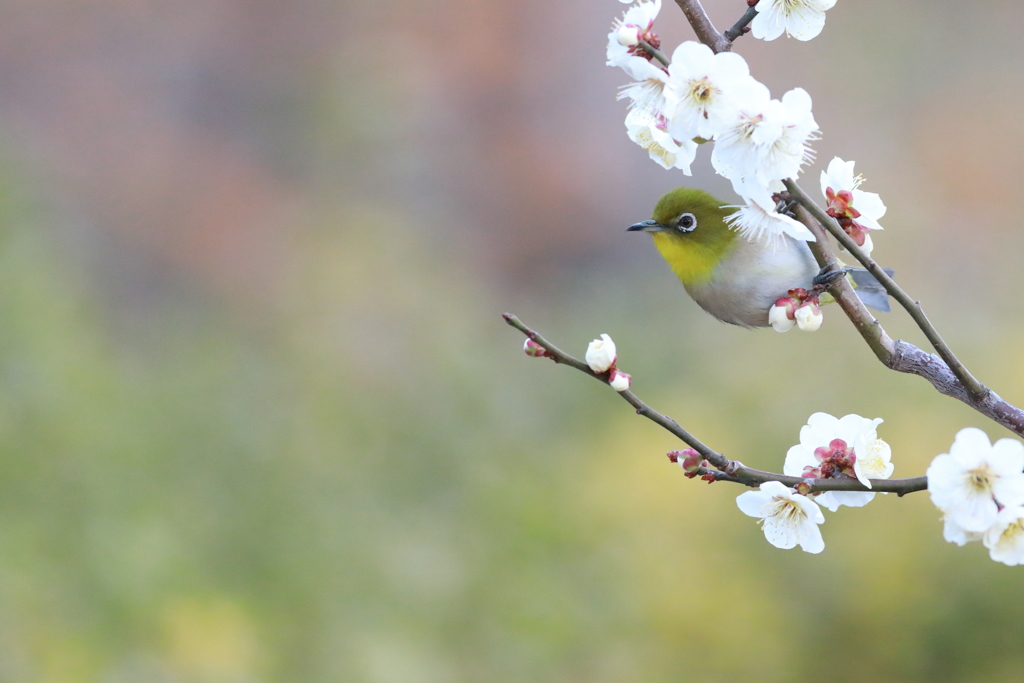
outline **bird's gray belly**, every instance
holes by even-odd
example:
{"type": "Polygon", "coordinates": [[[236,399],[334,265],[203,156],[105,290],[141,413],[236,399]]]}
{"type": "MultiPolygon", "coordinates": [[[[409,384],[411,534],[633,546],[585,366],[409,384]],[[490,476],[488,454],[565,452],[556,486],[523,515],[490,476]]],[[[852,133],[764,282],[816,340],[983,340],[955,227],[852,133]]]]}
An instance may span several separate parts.
{"type": "Polygon", "coordinates": [[[706,311],[721,321],[746,327],[762,327],[768,325],[768,311],[777,299],[786,295],[789,290],[798,287],[809,289],[818,268],[806,244],[788,238],[774,250],[758,242],[743,242],[718,265],[707,283],[686,285],[687,292],[706,311]]]}

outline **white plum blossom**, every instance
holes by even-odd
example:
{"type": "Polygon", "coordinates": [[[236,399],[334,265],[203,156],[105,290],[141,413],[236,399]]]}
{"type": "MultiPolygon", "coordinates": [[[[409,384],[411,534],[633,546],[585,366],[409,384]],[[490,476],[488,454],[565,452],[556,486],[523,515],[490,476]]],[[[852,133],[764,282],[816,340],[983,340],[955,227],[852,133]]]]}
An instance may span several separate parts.
{"type": "Polygon", "coordinates": [[[866,451],[858,454],[854,467],[856,474],[859,480],[882,479],[888,479],[894,470],[894,466],[891,462],[891,447],[884,441],[880,439],[875,439],[867,444],[866,451]]]}
{"type": "Polygon", "coordinates": [[[592,371],[599,374],[608,371],[615,363],[617,357],[615,344],[608,334],[601,334],[601,338],[593,340],[589,345],[585,355],[585,360],[592,371]]]}
{"type": "Polygon", "coordinates": [[[789,549],[799,545],[808,553],[820,553],[824,548],[824,543],[818,526],[825,521],[822,512],[816,503],[805,496],[796,493],[777,481],[761,483],[759,491],[748,491],[737,497],[737,505],[744,514],[761,519],[765,536],[770,543],[778,548],[789,549]]]}
{"type": "Polygon", "coordinates": [[[644,65],[650,66],[650,62],[642,48],[637,47],[640,39],[657,39],[651,32],[654,21],[661,9],[661,0],[654,0],[649,2],[642,2],[627,9],[622,18],[615,21],[608,36],[607,55],[607,65],[622,68],[635,80],[644,80],[646,71],[644,65]]]}
{"type": "Polygon", "coordinates": [[[994,522],[985,532],[982,541],[989,550],[991,559],[1012,566],[1024,564],[1024,507],[1018,506],[1004,508],[998,513],[994,522]]]}
{"type": "Polygon", "coordinates": [[[769,189],[759,192],[753,192],[743,198],[748,202],[725,219],[729,226],[750,240],[762,240],[773,243],[781,240],[783,235],[787,235],[795,239],[805,241],[814,241],[814,236],[806,226],[793,218],[784,214],[777,213],[769,189]]]}
{"type": "Polygon", "coordinates": [[[714,53],[707,45],[692,41],[687,41],[678,46],[673,53],[665,95],[670,115],[668,129],[676,139],[690,139],[697,137],[710,140],[736,116],[737,102],[744,100],[745,88],[756,81],[749,75],[749,67],[741,55],[731,52],[714,53]]]}
{"type": "Polygon", "coordinates": [[[1024,446],[1017,440],[1005,438],[992,445],[984,431],[974,428],[965,428],[958,432],[948,454],[941,454],[933,460],[927,471],[928,487],[932,502],[957,526],[968,532],[986,532],[996,521],[1000,506],[1011,507],[1024,504],[1024,446]]]}
{"type": "Polygon", "coordinates": [[[844,229],[865,252],[870,253],[873,246],[869,232],[884,229],[877,221],[885,215],[887,209],[878,194],[863,191],[858,189],[863,181],[862,176],[854,176],[854,161],[847,162],[836,156],[821,174],[820,182],[822,193],[826,197],[828,214],[837,220],[844,229]]]}
{"type": "Polygon", "coordinates": [[[755,7],[758,13],[751,23],[751,33],[756,39],[773,40],[785,33],[805,42],[817,36],[823,28],[825,21],[825,11],[834,6],[837,0],[760,0],[755,7]]]}
{"type": "Polygon", "coordinates": [[[756,178],[756,172],[759,159],[759,143],[768,136],[762,129],[768,125],[765,121],[765,111],[774,101],[767,86],[755,81],[754,85],[749,85],[742,101],[738,102],[735,114],[717,134],[715,148],[712,154],[712,163],[717,172],[727,178],[741,182],[747,177],[756,178]]]}
{"type": "Polygon", "coordinates": [[[625,99],[629,97],[631,110],[640,110],[654,117],[664,117],[668,107],[665,95],[665,90],[668,80],[668,73],[648,62],[637,67],[634,82],[622,87],[617,95],[617,99],[625,99]]]}
{"type": "MultiPolygon", "coordinates": [[[[825,413],[815,413],[809,417],[806,425],[801,428],[799,445],[791,447],[787,453],[783,471],[785,475],[815,478],[832,478],[844,475],[856,477],[866,487],[871,488],[870,479],[885,479],[892,475],[891,451],[885,442],[877,438],[876,428],[883,420],[879,418],[869,419],[853,414],[838,418],[825,413]]],[[[833,512],[843,505],[854,507],[864,506],[874,498],[874,492],[830,491],[817,494],[816,501],[833,512]]]]}
{"type": "Polygon", "coordinates": [[[768,89],[756,81],[746,86],[743,102],[738,106],[737,115],[716,137],[715,149],[712,154],[712,163],[717,172],[732,181],[737,193],[744,195],[744,187],[755,186],[765,188],[773,181],[797,176],[802,165],[814,156],[808,145],[815,137],[818,127],[813,117],[811,97],[801,87],[786,92],[781,101],[771,99],[768,89]]]}
{"type": "Polygon", "coordinates": [[[689,139],[678,142],[665,130],[664,118],[653,116],[642,110],[634,108],[627,115],[625,122],[629,138],[649,152],[650,158],[666,169],[677,168],[681,170],[687,175],[691,175],[690,166],[696,156],[697,144],[689,139]]]}

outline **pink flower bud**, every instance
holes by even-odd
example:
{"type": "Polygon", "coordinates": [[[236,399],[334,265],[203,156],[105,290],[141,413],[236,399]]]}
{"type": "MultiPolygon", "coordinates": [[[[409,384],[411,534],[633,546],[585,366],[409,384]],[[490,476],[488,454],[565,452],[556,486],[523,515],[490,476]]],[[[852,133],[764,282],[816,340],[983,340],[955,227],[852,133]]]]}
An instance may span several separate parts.
{"type": "Polygon", "coordinates": [[[694,477],[704,463],[702,458],[698,452],[691,448],[686,448],[688,449],[671,451],[667,455],[672,462],[680,465],[686,472],[688,477],[694,477]]]}
{"type": "Polygon", "coordinates": [[[703,463],[703,457],[693,449],[686,449],[681,452],[686,454],[686,455],[681,464],[682,468],[689,473],[695,473],[699,470],[703,463]]]}
{"type": "Polygon", "coordinates": [[[627,391],[631,385],[631,376],[628,374],[615,369],[613,369],[611,373],[610,384],[612,388],[619,392],[627,391]]]}
{"type": "Polygon", "coordinates": [[[776,301],[769,311],[769,323],[777,332],[785,332],[792,328],[796,323],[794,313],[796,306],[796,302],[791,297],[782,297],[776,301]]]}
{"type": "Polygon", "coordinates": [[[528,338],[524,344],[524,351],[528,356],[535,357],[546,357],[550,355],[545,348],[533,340],[528,338]]]}
{"type": "Polygon", "coordinates": [[[616,38],[620,45],[630,47],[638,45],[641,36],[639,27],[632,25],[623,25],[616,31],[616,38]]]}

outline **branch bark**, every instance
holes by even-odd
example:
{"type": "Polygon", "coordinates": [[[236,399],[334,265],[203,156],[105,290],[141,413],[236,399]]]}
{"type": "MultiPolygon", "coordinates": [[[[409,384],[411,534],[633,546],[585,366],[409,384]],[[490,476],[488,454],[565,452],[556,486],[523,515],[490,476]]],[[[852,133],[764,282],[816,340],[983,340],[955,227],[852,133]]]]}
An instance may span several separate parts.
{"type": "Polygon", "coordinates": [[[724,33],[724,37],[731,42],[745,33],[745,29],[758,13],[754,6],[750,6],[739,20],[729,29],[724,33]]]}
{"type": "Polygon", "coordinates": [[[677,4],[683,12],[698,38],[703,43],[709,47],[716,53],[731,51],[733,41],[717,31],[699,0],[676,0],[677,4]]]}
{"type": "MultiPolygon", "coordinates": [[[[961,401],[1019,436],[1024,437],[1024,411],[1007,402],[986,387],[984,396],[975,397],[943,359],[902,340],[892,340],[859,299],[846,278],[840,278],[830,287],[829,291],[882,364],[895,371],[919,376],[929,381],[938,392],[961,401]]],[[[799,191],[789,193],[792,198],[802,202],[796,207],[795,216],[814,234],[816,241],[808,244],[820,267],[837,263],[825,230],[827,225],[809,211],[805,202],[813,203],[792,181],[786,180],[787,186],[799,191]]],[[[836,223],[836,230],[853,243],[836,223]]],[[[829,221],[835,222],[819,209],[820,215],[829,221]]]]}
{"type": "MultiPolygon", "coordinates": [[[[785,181],[788,192],[803,206],[796,216],[815,234],[817,242],[810,246],[821,268],[837,260],[825,238],[824,230],[828,232],[872,274],[916,322],[940,357],[932,355],[909,343],[898,340],[894,342],[859,300],[845,278],[838,280],[829,290],[879,360],[892,370],[925,377],[940,393],[960,400],[999,424],[1024,437],[1024,411],[1005,401],[974,377],[957,358],[928,319],[920,305],[896,284],[842,229],[835,220],[828,216],[791,178],[785,181]]],[[[752,6],[725,35],[718,33],[698,0],[676,0],[699,39],[716,53],[731,50],[732,42],[757,13],[752,6]]]]}
{"type": "Polygon", "coordinates": [[[966,390],[972,401],[982,401],[991,391],[976,379],[956,357],[926,316],[918,301],[913,300],[883,269],[850,238],[837,222],[822,209],[791,179],[783,181],[792,197],[801,203],[826,230],[850,253],[881,283],[886,290],[911,316],[936,350],[966,390]]]}

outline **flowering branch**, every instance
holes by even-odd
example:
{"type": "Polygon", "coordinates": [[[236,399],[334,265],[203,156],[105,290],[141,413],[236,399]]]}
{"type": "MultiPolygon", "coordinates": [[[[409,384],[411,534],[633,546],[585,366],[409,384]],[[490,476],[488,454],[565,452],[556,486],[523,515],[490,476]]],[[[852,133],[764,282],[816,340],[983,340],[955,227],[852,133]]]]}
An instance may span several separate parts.
{"type": "MultiPolygon", "coordinates": [[[[927,477],[889,480],[885,479],[872,479],[870,489],[853,477],[814,479],[780,474],[750,468],[715,451],[688,432],[673,419],[658,412],[646,404],[631,391],[627,389],[618,393],[635,409],[637,414],[649,419],[668,431],[692,448],[716,468],[717,472],[705,468],[697,471],[700,476],[711,475],[717,481],[728,481],[754,487],[769,481],[776,481],[790,487],[800,486],[810,493],[833,491],[856,492],[891,492],[899,495],[927,489],[927,477]]],[[[528,339],[544,350],[543,356],[549,357],[556,363],[568,365],[609,385],[608,373],[596,373],[587,364],[562,351],[524,324],[514,314],[506,313],[502,316],[508,324],[522,332],[528,339]]]]}
{"type": "Polygon", "coordinates": [[[879,281],[890,295],[899,302],[915,321],[933,346],[966,390],[972,401],[981,401],[990,393],[989,389],[975,378],[971,374],[955,356],[926,316],[918,301],[914,301],[875,261],[869,257],[839,225],[835,219],[831,217],[803,192],[794,180],[788,179],[784,182],[792,197],[801,203],[840,243],[849,252],[879,281]]]}
{"type": "MultiPolygon", "coordinates": [[[[823,227],[875,277],[888,293],[908,312],[939,355],[941,361],[910,344],[889,338],[879,324],[860,303],[852,300],[850,286],[835,283],[833,294],[878,358],[890,368],[926,377],[941,393],[960,399],[1019,435],[1024,436],[1024,412],[1004,401],[973,376],[957,358],[928,319],[919,303],[911,298],[843,229],[836,220],[819,207],[791,178],[784,181],[789,192],[817,221],[823,227]]],[[[698,37],[716,53],[729,50],[732,43],[716,32],[699,1],[677,0],[698,37]]],[[[834,255],[828,258],[823,252],[814,251],[821,266],[835,261],[834,255]]],[[[817,250],[823,249],[824,240],[819,237],[817,250]]],[[[801,221],[810,228],[810,223],[801,221]]]]}
{"type": "MultiPolygon", "coordinates": [[[[843,310],[880,361],[884,364],[888,364],[892,357],[895,349],[894,343],[857,295],[846,277],[837,277],[830,284],[827,290],[843,310]]],[[[808,228],[816,239],[807,243],[820,268],[833,270],[838,269],[838,261],[833,251],[823,228],[807,211],[803,206],[798,204],[795,208],[796,218],[808,228]]]]}
{"type": "MultiPolygon", "coordinates": [[[[964,383],[944,360],[907,342],[892,339],[859,299],[846,278],[837,278],[828,289],[877,357],[886,367],[899,372],[921,376],[928,381],[942,394],[961,401],[1020,436],[1024,436],[1024,411],[1009,403],[987,388],[984,396],[979,398],[972,395],[964,383]]],[[[819,217],[812,216],[807,207],[807,203],[814,204],[791,180],[785,183],[798,191],[788,194],[802,203],[796,208],[796,217],[815,235],[815,242],[807,242],[820,267],[835,266],[836,258],[827,239],[824,229],[832,219],[818,208],[819,217]]],[[[837,225],[837,230],[852,243],[852,241],[837,225]]],[[[865,256],[876,267],[873,260],[865,256]]]]}
{"type": "MultiPolygon", "coordinates": [[[[818,206],[795,182],[802,166],[813,157],[808,144],[818,136],[809,93],[798,87],[773,100],[768,88],[751,76],[745,59],[731,51],[733,40],[745,33],[769,42],[784,35],[805,41],[820,35],[833,0],[747,0],[748,11],[723,35],[716,30],[698,0],[676,0],[701,42],[684,41],[666,58],[654,25],[662,0],[641,0],[614,23],[608,38],[607,65],[622,68],[634,81],[618,95],[631,101],[625,123],[629,137],[665,169],[678,168],[689,176],[699,143],[714,141],[711,165],[731,182],[746,204],[734,208],[698,189],[680,187],[663,195],[651,218],[627,229],[648,232],[695,302],[721,321],[745,326],[814,331],[822,324],[819,296],[828,290],[877,357],[888,368],[926,378],[941,393],[958,399],[1023,437],[1024,412],[999,398],[965,369],[916,302],[870,257],[873,232],[887,210],[878,194],[858,189],[864,178],[854,175],[854,162],[835,157],[820,176],[828,211],[818,206]],[[938,355],[889,337],[864,303],[888,310],[891,296],[910,314],[938,355]],[[708,246],[731,228],[750,240],[732,252],[708,246]],[[770,265],[755,283],[737,279],[737,265],[753,261],[770,265]],[[867,269],[840,269],[829,233],[867,269]],[[772,249],[780,241],[797,248],[784,256],[772,249]],[[702,259],[711,259],[707,269],[688,256],[702,248],[702,259]],[[805,283],[778,297],[785,284],[805,283]],[[689,236],[699,225],[704,241],[689,236]]],[[[609,384],[640,413],[672,432],[692,448],[667,454],[692,477],[759,487],[736,498],[741,513],[760,519],[767,541],[780,548],[802,547],[809,554],[825,548],[818,526],[825,520],[819,506],[835,511],[840,506],[861,507],[872,500],[876,491],[904,493],[928,488],[933,502],[943,512],[945,540],[959,544],[982,540],[993,559],[1011,565],[1024,564],[1024,444],[1009,438],[992,444],[980,429],[961,429],[948,453],[935,457],[925,477],[892,481],[891,449],[874,429],[883,419],[813,413],[800,431],[800,443],[787,451],[782,475],[748,468],[706,447],[672,420],[647,406],[629,391],[632,377],[618,369],[615,344],[606,334],[590,343],[584,364],[551,346],[509,314],[505,320],[527,334],[525,353],[572,365],[609,384]]]]}

